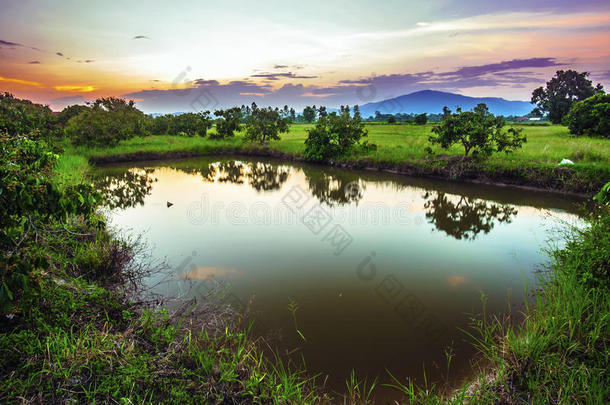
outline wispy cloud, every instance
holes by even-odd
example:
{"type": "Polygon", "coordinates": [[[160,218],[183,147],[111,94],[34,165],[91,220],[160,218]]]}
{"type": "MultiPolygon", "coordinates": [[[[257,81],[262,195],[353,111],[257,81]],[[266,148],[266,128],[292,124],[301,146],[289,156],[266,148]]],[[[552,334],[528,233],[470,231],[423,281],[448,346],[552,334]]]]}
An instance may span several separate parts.
{"type": "Polygon", "coordinates": [[[148,36],[144,35],[137,35],[132,38],[133,40],[144,39],[151,39],[148,36]]]}
{"type": "Polygon", "coordinates": [[[0,76],[0,82],[5,82],[18,84],[22,85],[31,86],[42,88],[44,87],[44,85],[38,82],[19,79],[15,78],[11,78],[0,76]]]}
{"type": "Polygon", "coordinates": [[[34,61],[29,61],[28,64],[41,64],[41,62],[36,60],[34,61]]]}
{"type": "Polygon", "coordinates": [[[77,93],[84,92],[91,92],[97,89],[93,86],[87,85],[59,85],[53,87],[55,90],[60,91],[79,92],[77,93]]]}
{"type": "Polygon", "coordinates": [[[298,75],[291,72],[283,72],[281,73],[261,73],[252,75],[249,77],[256,78],[263,78],[269,80],[278,80],[282,78],[295,79],[314,79],[319,77],[317,76],[298,75]]]}

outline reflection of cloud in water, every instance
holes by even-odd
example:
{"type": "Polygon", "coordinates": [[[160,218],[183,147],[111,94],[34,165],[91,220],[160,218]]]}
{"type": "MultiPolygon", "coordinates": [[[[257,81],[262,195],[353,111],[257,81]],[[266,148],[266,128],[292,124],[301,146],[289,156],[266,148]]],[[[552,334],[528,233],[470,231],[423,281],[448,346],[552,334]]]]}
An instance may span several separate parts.
{"type": "Polygon", "coordinates": [[[449,286],[453,288],[457,288],[459,287],[466,282],[466,277],[464,276],[455,275],[451,276],[448,276],[446,280],[449,286]]]}
{"type": "Polygon", "coordinates": [[[212,276],[217,277],[221,277],[229,275],[239,274],[240,272],[234,269],[215,267],[198,267],[188,272],[180,274],[180,278],[187,279],[206,280],[212,276]]]}

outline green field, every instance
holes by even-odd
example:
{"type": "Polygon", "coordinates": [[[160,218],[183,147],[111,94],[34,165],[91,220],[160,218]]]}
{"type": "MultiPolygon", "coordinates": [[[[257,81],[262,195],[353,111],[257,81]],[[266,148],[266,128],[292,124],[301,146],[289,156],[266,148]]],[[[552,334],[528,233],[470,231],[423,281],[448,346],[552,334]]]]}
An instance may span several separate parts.
{"type": "MultiPolygon", "coordinates": [[[[603,139],[571,136],[566,127],[557,125],[549,126],[537,126],[521,125],[528,140],[522,149],[510,154],[498,153],[483,162],[478,162],[469,167],[471,179],[475,175],[491,181],[504,182],[562,191],[590,194],[601,187],[610,177],[610,139],[603,139]],[[556,174],[555,170],[562,159],[569,159],[576,163],[568,173],[556,174]]],[[[464,150],[457,145],[446,151],[438,146],[432,147],[434,155],[430,157],[425,150],[430,144],[428,140],[433,124],[419,126],[408,124],[378,124],[370,123],[365,126],[368,131],[367,141],[377,145],[377,149],[369,152],[355,151],[341,160],[354,162],[363,159],[385,166],[405,164],[422,169],[416,174],[423,175],[453,172],[448,157],[460,157],[464,150]]],[[[142,152],[160,154],[172,152],[189,152],[199,154],[211,154],[228,149],[236,151],[260,148],[264,146],[245,142],[242,133],[238,133],[234,138],[225,140],[212,140],[207,137],[150,136],[133,138],[122,142],[115,146],[103,148],[74,147],[66,143],[65,150],[59,161],[58,172],[65,178],[72,176],[71,181],[79,181],[86,171],[89,158],[109,157],[119,155],[131,155],[142,152]]],[[[273,150],[297,156],[302,155],[308,128],[313,126],[306,124],[294,124],[287,134],[282,134],[281,140],[272,142],[265,146],[273,150]]]]}
{"type": "MultiPolygon", "coordinates": [[[[610,140],[584,137],[577,138],[570,135],[566,127],[557,125],[549,126],[534,126],[522,125],[524,133],[527,137],[527,142],[522,149],[510,154],[495,154],[488,161],[509,165],[533,164],[556,165],[564,158],[569,159],[578,164],[600,166],[610,166],[610,140]]],[[[377,145],[377,151],[370,153],[369,157],[376,161],[401,162],[411,162],[423,160],[427,157],[425,148],[431,145],[428,141],[433,125],[429,124],[423,126],[404,124],[389,125],[385,124],[367,124],[368,135],[367,140],[377,145]]],[[[105,156],[146,151],[154,152],[175,151],[201,151],[224,146],[244,146],[243,134],[239,132],[234,139],[217,141],[199,137],[153,136],[142,138],[135,138],[122,142],[116,147],[90,150],[86,148],[79,149],[77,153],[86,156],[105,156]]],[[[314,125],[304,124],[293,124],[288,134],[282,134],[282,139],[271,143],[271,147],[283,152],[299,155],[304,151],[304,142],[307,136],[307,129],[314,125]]],[[[463,154],[463,149],[457,145],[446,151],[435,145],[432,150],[438,154],[459,156],[463,154]]],[[[360,154],[352,157],[362,157],[360,154]]]]}

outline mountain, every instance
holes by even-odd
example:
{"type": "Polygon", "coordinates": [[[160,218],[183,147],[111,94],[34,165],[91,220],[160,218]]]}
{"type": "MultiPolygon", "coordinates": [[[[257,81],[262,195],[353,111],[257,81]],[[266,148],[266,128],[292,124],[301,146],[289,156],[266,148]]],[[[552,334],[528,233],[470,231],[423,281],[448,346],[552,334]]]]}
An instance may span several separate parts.
{"type": "Polygon", "coordinates": [[[382,101],[370,103],[360,106],[360,110],[363,117],[374,116],[376,111],[378,111],[383,114],[414,113],[418,114],[425,113],[442,113],[443,106],[446,106],[454,112],[459,106],[464,110],[470,110],[480,103],[485,103],[493,114],[500,115],[516,115],[520,116],[530,113],[534,106],[530,103],[526,101],[512,101],[501,98],[493,97],[471,97],[450,93],[431,90],[424,90],[382,101]]]}

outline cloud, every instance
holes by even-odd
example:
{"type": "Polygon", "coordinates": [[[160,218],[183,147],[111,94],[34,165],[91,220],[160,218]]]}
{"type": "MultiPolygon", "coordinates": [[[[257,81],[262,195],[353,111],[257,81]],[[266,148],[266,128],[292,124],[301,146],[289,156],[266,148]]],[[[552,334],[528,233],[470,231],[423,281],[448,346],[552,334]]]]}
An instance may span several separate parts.
{"type": "Polygon", "coordinates": [[[64,54],[61,52],[56,52],[56,55],[62,57],[64,57],[64,54]]]}
{"type": "Polygon", "coordinates": [[[147,36],[143,35],[137,35],[132,38],[133,40],[144,39],[151,39],[147,36]]]}
{"type": "Polygon", "coordinates": [[[467,78],[485,75],[486,74],[526,68],[541,68],[566,65],[563,63],[557,63],[555,58],[550,58],[547,57],[543,58],[515,59],[492,64],[462,67],[454,71],[441,73],[437,74],[440,76],[451,76],[463,78],[467,78]]]}
{"type": "Polygon", "coordinates": [[[192,82],[190,89],[144,90],[125,95],[125,97],[138,100],[138,106],[148,112],[168,112],[202,110],[249,104],[253,101],[262,106],[279,106],[287,104],[298,109],[314,103],[335,107],[346,104],[364,104],[391,98],[417,91],[429,89],[447,91],[486,87],[493,88],[500,87],[521,88],[528,84],[533,88],[543,83],[549,68],[565,65],[555,58],[547,57],[525,59],[515,59],[493,63],[460,67],[444,72],[427,71],[381,75],[341,80],[331,85],[319,85],[299,83],[287,83],[280,86],[273,86],[269,83],[280,83],[280,79],[309,79],[314,77],[298,75],[291,72],[264,72],[251,75],[249,79],[222,83],[217,80],[199,79],[192,82]]]}
{"type": "Polygon", "coordinates": [[[287,65],[283,65],[277,64],[279,65],[274,65],[274,69],[286,69],[290,67],[287,65]]]}
{"type": "Polygon", "coordinates": [[[55,90],[59,91],[80,92],[91,92],[97,89],[93,86],[89,85],[58,85],[53,87],[55,90]]]}
{"type": "Polygon", "coordinates": [[[263,73],[251,75],[250,77],[257,78],[263,78],[269,80],[279,80],[280,78],[301,79],[314,79],[319,77],[316,76],[297,75],[291,72],[284,72],[282,73],[263,73]]]}
{"type": "Polygon", "coordinates": [[[23,80],[21,79],[11,78],[0,76],[0,82],[5,82],[18,84],[42,88],[45,86],[41,84],[42,83],[31,81],[23,80]]]}
{"type": "Polygon", "coordinates": [[[37,60],[33,61],[29,61],[28,64],[41,64],[41,62],[37,60]]]}
{"type": "Polygon", "coordinates": [[[0,46],[15,47],[24,47],[24,45],[17,43],[9,41],[1,40],[0,41],[0,46]]]}

